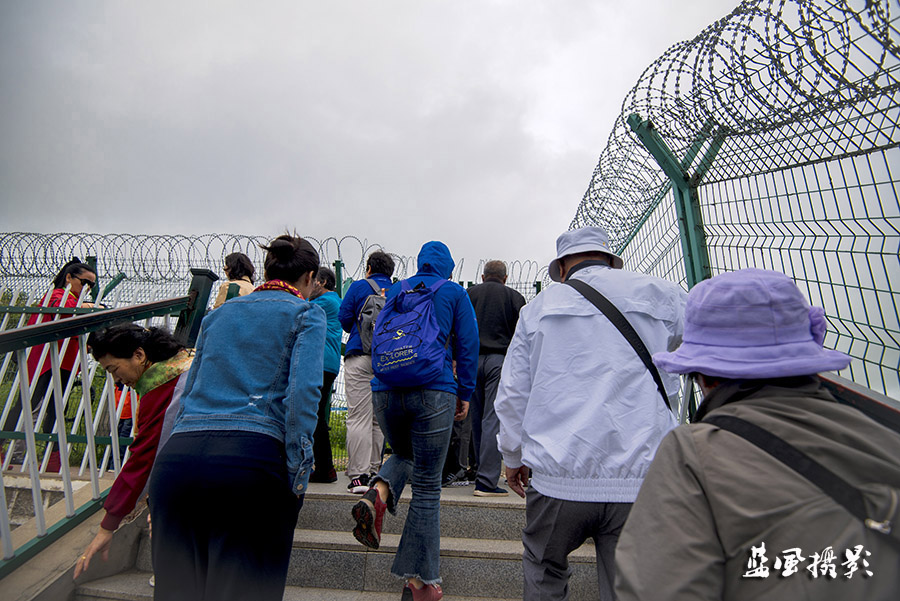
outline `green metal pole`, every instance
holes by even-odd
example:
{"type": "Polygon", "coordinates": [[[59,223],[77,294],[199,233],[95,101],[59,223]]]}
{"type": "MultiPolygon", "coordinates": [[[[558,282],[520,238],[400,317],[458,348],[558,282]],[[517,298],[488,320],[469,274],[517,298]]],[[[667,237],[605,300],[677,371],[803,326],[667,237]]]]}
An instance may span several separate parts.
{"type": "Polygon", "coordinates": [[[343,290],[342,269],[344,265],[340,259],[338,259],[333,262],[335,273],[336,287],[339,297],[343,298],[343,290]]]}
{"type": "Polygon", "coordinates": [[[699,204],[697,189],[702,176],[721,144],[721,140],[715,140],[701,162],[702,168],[695,177],[689,178],[686,172],[693,160],[699,152],[701,145],[696,141],[691,147],[684,161],[679,161],[649,120],[641,120],[637,114],[631,114],[626,121],[672,183],[683,254],[686,277],[689,288],[711,276],[710,262],[699,204]]]}
{"type": "MultiPolygon", "coordinates": [[[[85,263],[89,265],[94,269],[95,273],[97,272],[97,256],[87,256],[85,259],[85,263]]],[[[91,303],[96,303],[99,293],[99,289],[97,285],[95,285],[90,288],[91,303]]],[[[99,274],[98,276],[97,276],[99,281],[99,274]]]]}
{"type": "Polygon", "coordinates": [[[174,336],[187,346],[192,348],[196,343],[200,329],[202,319],[206,311],[211,293],[212,284],[219,279],[217,275],[208,269],[195,269],[189,270],[193,277],[189,286],[188,295],[193,299],[189,307],[181,312],[175,329],[174,336]]]}

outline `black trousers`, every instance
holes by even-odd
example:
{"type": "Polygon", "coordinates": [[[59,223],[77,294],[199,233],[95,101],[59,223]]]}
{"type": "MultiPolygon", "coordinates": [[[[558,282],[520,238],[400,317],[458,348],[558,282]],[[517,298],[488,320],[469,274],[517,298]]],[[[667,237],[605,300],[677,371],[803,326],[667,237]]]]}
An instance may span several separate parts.
{"type": "Polygon", "coordinates": [[[320,401],[318,407],[316,428],[314,434],[314,441],[313,448],[316,474],[326,476],[334,469],[332,452],[330,440],[330,433],[329,420],[331,412],[331,400],[333,384],[338,374],[323,371],[323,382],[320,401]]]}
{"type": "MultiPolygon", "coordinates": [[[[37,419],[40,409],[40,404],[45,394],[52,383],[52,370],[48,370],[39,376],[35,383],[31,398],[33,423],[37,419]]],[[[47,434],[52,433],[56,418],[55,400],[54,399],[55,393],[51,391],[44,420],[40,425],[35,423],[35,431],[47,434]]],[[[16,395],[14,403],[3,426],[3,430],[14,430],[21,412],[20,396],[16,395]]],[[[64,392],[72,373],[70,370],[60,369],[61,388],[64,392]]]]}
{"type": "Polygon", "coordinates": [[[160,452],[153,469],[150,484],[150,503],[152,522],[152,554],[155,576],[154,599],[168,601],[227,601],[232,600],[281,601],[283,597],[295,526],[302,499],[292,493],[282,443],[267,435],[238,431],[181,432],[172,436],[160,452]]]}

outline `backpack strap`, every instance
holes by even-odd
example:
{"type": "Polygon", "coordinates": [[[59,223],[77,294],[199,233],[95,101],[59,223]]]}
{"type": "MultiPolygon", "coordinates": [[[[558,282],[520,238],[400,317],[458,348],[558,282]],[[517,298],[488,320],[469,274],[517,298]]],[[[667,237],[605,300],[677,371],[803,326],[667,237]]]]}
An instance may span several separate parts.
{"type": "Polygon", "coordinates": [[[802,451],[765,429],[738,417],[727,415],[713,415],[702,420],[743,438],[777,459],[814,484],[854,516],[864,523],[867,528],[886,534],[891,533],[891,521],[887,520],[879,522],[868,517],[862,492],[858,489],[802,451]]]}
{"type": "Polygon", "coordinates": [[[368,282],[373,289],[375,294],[381,295],[381,287],[371,278],[366,278],[365,281],[368,282]]]}
{"type": "Polygon", "coordinates": [[[594,288],[581,280],[573,279],[567,279],[564,283],[570,286],[580,293],[607,317],[610,322],[616,327],[633,348],[648,370],[656,383],[659,392],[667,408],[672,412],[672,409],[658,370],[653,363],[648,350],[638,334],[620,311],[604,296],[594,288]]]}

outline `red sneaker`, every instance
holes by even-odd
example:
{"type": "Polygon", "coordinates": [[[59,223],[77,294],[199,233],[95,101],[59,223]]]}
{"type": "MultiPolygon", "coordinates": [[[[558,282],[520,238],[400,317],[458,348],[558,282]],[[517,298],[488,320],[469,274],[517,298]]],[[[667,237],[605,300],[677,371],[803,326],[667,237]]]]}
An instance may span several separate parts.
{"type": "Polygon", "coordinates": [[[352,509],[352,515],[358,524],[353,531],[355,538],[364,545],[373,549],[379,549],[384,514],[387,506],[381,499],[376,488],[372,487],[364,494],[362,498],[352,509]]]}
{"type": "Polygon", "coordinates": [[[47,473],[59,473],[61,469],[61,459],[59,451],[52,451],[50,454],[47,465],[46,470],[47,473]]]}
{"type": "Polygon", "coordinates": [[[407,582],[402,594],[401,601],[439,601],[443,596],[442,590],[440,586],[436,584],[430,584],[424,585],[421,589],[417,589],[407,582]]]}

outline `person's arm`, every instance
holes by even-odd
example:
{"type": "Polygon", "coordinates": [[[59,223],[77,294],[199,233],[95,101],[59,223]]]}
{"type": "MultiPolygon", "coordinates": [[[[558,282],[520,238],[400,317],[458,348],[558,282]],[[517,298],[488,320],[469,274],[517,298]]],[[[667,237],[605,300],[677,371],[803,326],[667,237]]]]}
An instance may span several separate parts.
{"type": "Polygon", "coordinates": [[[659,448],[620,536],[616,551],[616,594],[620,601],[718,600],[723,598],[725,558],[705,491],[705,479],[690,433],[684,427],[667,434],[659,448]]]}
{"type": "Polygon", "coordinates": [[[156,455],[165,414],[178,378],[174,379],[150,391],[141,398],[137,417],[138,425],[136,436],[130,448],[131,456],[123,467],[112,486],[104,504],[105,514],[98,533],[76,562],[75,579],[88,568],[92,557],[99,552],[105,562],[108,558],[108,553],[113,535],[124,517],[134,509],[141,494],[145,489],[156,455]]]}
{"type": "Polygon", "coordinates": [[[313,460],[312,440],[317,421],[318,404],[321,397],[320,391],[323,381],[323,362],[326,327],[325,313],[321,308],[310,304],[307,309],[298,315],[298,330],[293,346],[288,387],[285,395],[286,409],[285,442],[288,470],[292,483],[292,490],[298,496],[305,493],[313,460]]]}
{"type": "Polygon", "coordinates": [[[475,313],[468,294],[463,293],[458,296],[454,307],[453,326],[453,337],[454,357],[456,361],[456,373],[458,382],[457,397],[461,402],[468,402],[475,388],[478,364],[478,357],[480,345],[478,328],[475,313]]]}
{"type": "Polygon", "coordinates": [[[494,405],[495,412],[500,424],[497,443],[507,469],[507,477],[510,485],[517,494],[524,497],[524,488],[527,484],[527,467],[523,465],[521,444],[522,432],[522,424],[531,390],[530,345],[530,334],[527,333],[524,320],[520,320],[518,324],[505,357],[494,405]]]}

